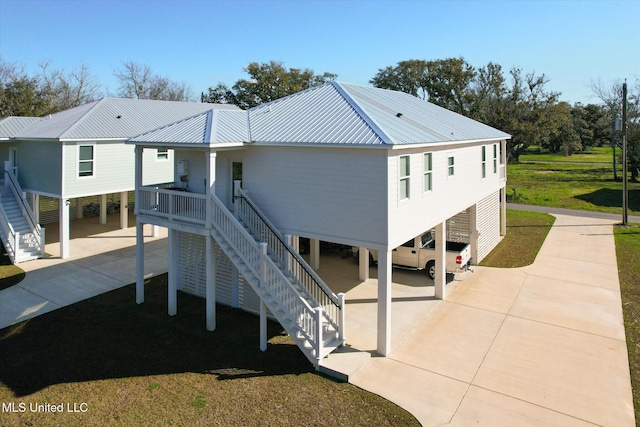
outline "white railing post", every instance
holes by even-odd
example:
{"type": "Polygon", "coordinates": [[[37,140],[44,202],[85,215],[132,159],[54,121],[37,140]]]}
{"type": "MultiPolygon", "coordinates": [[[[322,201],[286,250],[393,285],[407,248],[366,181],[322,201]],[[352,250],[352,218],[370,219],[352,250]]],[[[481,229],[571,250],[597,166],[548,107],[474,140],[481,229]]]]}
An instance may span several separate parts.
{"type": "Polygon", "coordinates": [[[267,254],[268,244],[265,242],[261,242],[260,245],[260,250],[262,254],[261,271],[260,287],[265,287],[267,282],[267,262],[268,258],[267,254]]]}
{"type": "Polygon", "coordinates": [[[41,255],[44,259],[46,257],[45,244],[46,240],[45,235],[45,228],[41,226],[40,231],[41,240],[40,245],[41,251],[41,255]]]}
{"type": "MultiPolygon", "coordinates": [[[[292,256],[290,252],[286,251],[284,251],[284,255],[285,269],[286,273],[291,271],[292,260],[292,256]]],[[[294,237],[290,234],[285,234],[285,240],[287,245],[292,246],[293,238],[294,237]]]]}
{"type": "Polygon", "coordinates": [[[338,331],[338,337],[343,344],[346,340],[345,329],[346,322],[345,321],[346,317],[345,312],[345,293],[338,293],[339,309],[340,310],[339,314],[338,331]]]}
{"type": "Polygon", "coordinates": [[[14,244],[13,242],[14,248],[14,257],[17,258],[19,249],[20,235],[20,233],[16,231],[14,235],[14,244]]]}
{"type": "Polygon", "coordinates": [[[323,317],[323,311],[322,307],[314,307],[316,326],[315,336],[316,342],[316,359],[320,360],[322,358],[323,344],[323,333],[322,335],[323,323],[322,321],[323,317]]]}

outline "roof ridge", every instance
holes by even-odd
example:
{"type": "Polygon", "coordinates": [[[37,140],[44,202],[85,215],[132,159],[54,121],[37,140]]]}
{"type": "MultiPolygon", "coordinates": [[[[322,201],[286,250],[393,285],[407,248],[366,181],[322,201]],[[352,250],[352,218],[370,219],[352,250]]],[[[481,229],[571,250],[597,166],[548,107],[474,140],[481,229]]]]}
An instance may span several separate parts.
{"type": "Polygon", "coordinates": [[[331,84],[349,104],[363,119],[372,130],[375,133],[380,137],[384,144],[395,145],[396,143],[392,137],[386,133],[383,129],[349,93],[342,83],[334,81],[331,84]]]}
{"type": "MultiPolygon", "coordinates": [[[[86,117],[100,105],[106,101],[104,97],[96,101],[93,101],[94,105],[92,106],[68,127],[60,132],[58,138],[61,139],[67,133],[79,126],[80,123],[83,122],[86,117]]],[[[90,104],[91,103],[87,103],[77,107],[76,108],[90,104]]],[[[68,111],[67,109],[62,111],[68,111]]]]}

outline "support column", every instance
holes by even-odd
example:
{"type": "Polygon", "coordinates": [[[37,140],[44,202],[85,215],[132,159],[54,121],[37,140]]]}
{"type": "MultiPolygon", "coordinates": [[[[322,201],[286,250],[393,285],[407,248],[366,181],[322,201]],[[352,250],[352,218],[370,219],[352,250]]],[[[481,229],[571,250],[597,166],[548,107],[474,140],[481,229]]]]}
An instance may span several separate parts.
{"type": "Polygon", "coordinates": [[[35,220],[38,224],[40,221],[40,198],[39,194],[32,194],[32,203],[33,211],[35,216],[35,220]]]}
{"type": "Polygon", "coordinates": [[[168,313],[171,317],[177,314],[177,290],[178,286],[177,261],[178,256],[177,249],[177,244],[178,240],[177,231],[173,229],[169,229],[168,232],[168,313]]]}
{"type": "Polygon", "coordinates": [[[369,250],[366,248],[360,247],[358,252],[359,260],[359,280],[364,281],[368,280],[370,276],[369,275],[369,270],[370,266],[369,263],[370,259],[369,254],[369,250]]]}
{"type": "Polygon", "coordinates": [[[216,263],[214,245],[214,241],[212,236],[207,236],[206,239],[206,327],[208,331],[214,331],[216,328],[216,263]]]}
{"type": "Polygon", "coordinates": [[[143,229],[144,225],[141,221],[136,221],[136,303],[141,305],[144,301],[144,234],[143,229]]]}
{"type": "Polygon", "coordinates": [[[138,216],[139,203],[140,199],[140,191],[138,191],[142,188],[143,162],[143,148],[139,146],[135,146],[134,152],[135,154],[135,200],[134,213],[138,216]]]}
{"type": "Polygon", "coordinates": [[[212,211],[210,202],[212,196],[215,196],[215,188],[216,160],[217,154],[216,152],[208,151],[206,154],[206,182],[205,187],[207,199],[206,210],[206,221],[205,225],[208,229],[212,221],[212,211]]]}
{"type": "Polygon", "coordinates": [[[500,205],[501,219],[501,223],[500,232],[501,236],[506,236],[507,232],[506,225],[507,227],[506,210],[507,203],[506,198],[506,187],[505,187],[500,190],[500,205]]]}
{"type": "Polygon", "coordinates": [[[265,304],[264,304],[261,299],[260,304],[260,350],[264,352],[267,348],[267,308],[265,304]]]}
{"type": "Polygon", "coordinates": [[[477,204],[473,204],[469,209],[470,225],[469,229],[470,235],[470,255],[472,259],[472,264],[477,265],[478,263],[478,258],[479,236],[480,234],[477,228],[477,204]]]}
{"type": "Polygon", "coordinates": [[[77,206],[76,207],[76,218],[78,219],[82,219],[83,217],[83,204],[82,200],[83,200],[81,197],[76,199],[77,206]]]}
{"type": "Polygon", "coordinates": [[[391,264],[391,252],[386,250],[378,252],[378,303],[377,326],[377,352],[383,356],[387,356],[391,350],[391,305],[392,301],[391,282],[392,275],[391,264]]]}
{"type": "Polygon", "coordinates": [[[320,267],[320,240],[316,239],[310,239],[309,247],[310,253],[310,265],[314,270],[318,270],[320,267]]]}
{"type": "Polygon", "coordinates": [[[120,199],[120,229],[124,229],[128,228],[128,191],[123,191],[125,192],[121,192],[120,199]]]}
{"type": "Polygon", "coordinates": [[[446,222],[438,224],[435,228],[435,277],[434,281],[435,291],[435,297],[438,299],[445,299],[446,295],[445,291],[446,279],[446,222]]]}
{"type": "Polygon", "coordinates": [[[106,224],[107,222],[107,194],[104,194],[100,195],[100,224],[106,224]]]}
{"type": "Polygon", "coordinates": [[[151,237],[158,237],[160,233],[160,227],[156,225],[152,225],[152,228],[151,237]]]}
{"type": "Polygon", "coordinates": [[[69,213],[70,199],[62,198],[59,201],[59,228],[60,250],[60,258],[65,259],[70,256],[69,242],[70,234],[70,215],[69,213]]]}

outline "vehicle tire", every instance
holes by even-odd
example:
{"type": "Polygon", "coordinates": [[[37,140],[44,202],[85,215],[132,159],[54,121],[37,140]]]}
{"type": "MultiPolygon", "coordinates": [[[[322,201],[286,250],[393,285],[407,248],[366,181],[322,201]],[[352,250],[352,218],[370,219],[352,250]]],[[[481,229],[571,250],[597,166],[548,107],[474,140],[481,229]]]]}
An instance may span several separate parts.
{"type": "Polygon", "coordinates": [[[426,262],[425,270],[426,274],[433,280],[435,280],[435,261],[433,260],[426,262]]]}

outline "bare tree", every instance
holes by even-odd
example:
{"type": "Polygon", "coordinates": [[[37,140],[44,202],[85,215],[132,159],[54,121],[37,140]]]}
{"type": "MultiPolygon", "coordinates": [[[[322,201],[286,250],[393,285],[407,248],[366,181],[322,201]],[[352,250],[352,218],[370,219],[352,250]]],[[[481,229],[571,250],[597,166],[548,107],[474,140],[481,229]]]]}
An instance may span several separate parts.
{"type": "Polygon", "coordinates": [[[52,106],[58,111],[75,107],[93,101],[97,98],[99,87],[94,76],[90,72],[89,68],[86,64],[82,64],[78,67],[68,72],[63,68],[49,71],[49,62],[41,62],[39,65],[41,69],[41,81],[45,92],[51,100],[52,106]]]}
{"type": "Polygon", "coordinates": [[[132,61],[127,61],[122,63],[122,68],[114,71],[114,76],[119,80],[119,96],[129,98],[180,101],[190,101],[194,98],[190,87],[184,82],[180,83],[153,73],[150,66],[132,61]]]}

